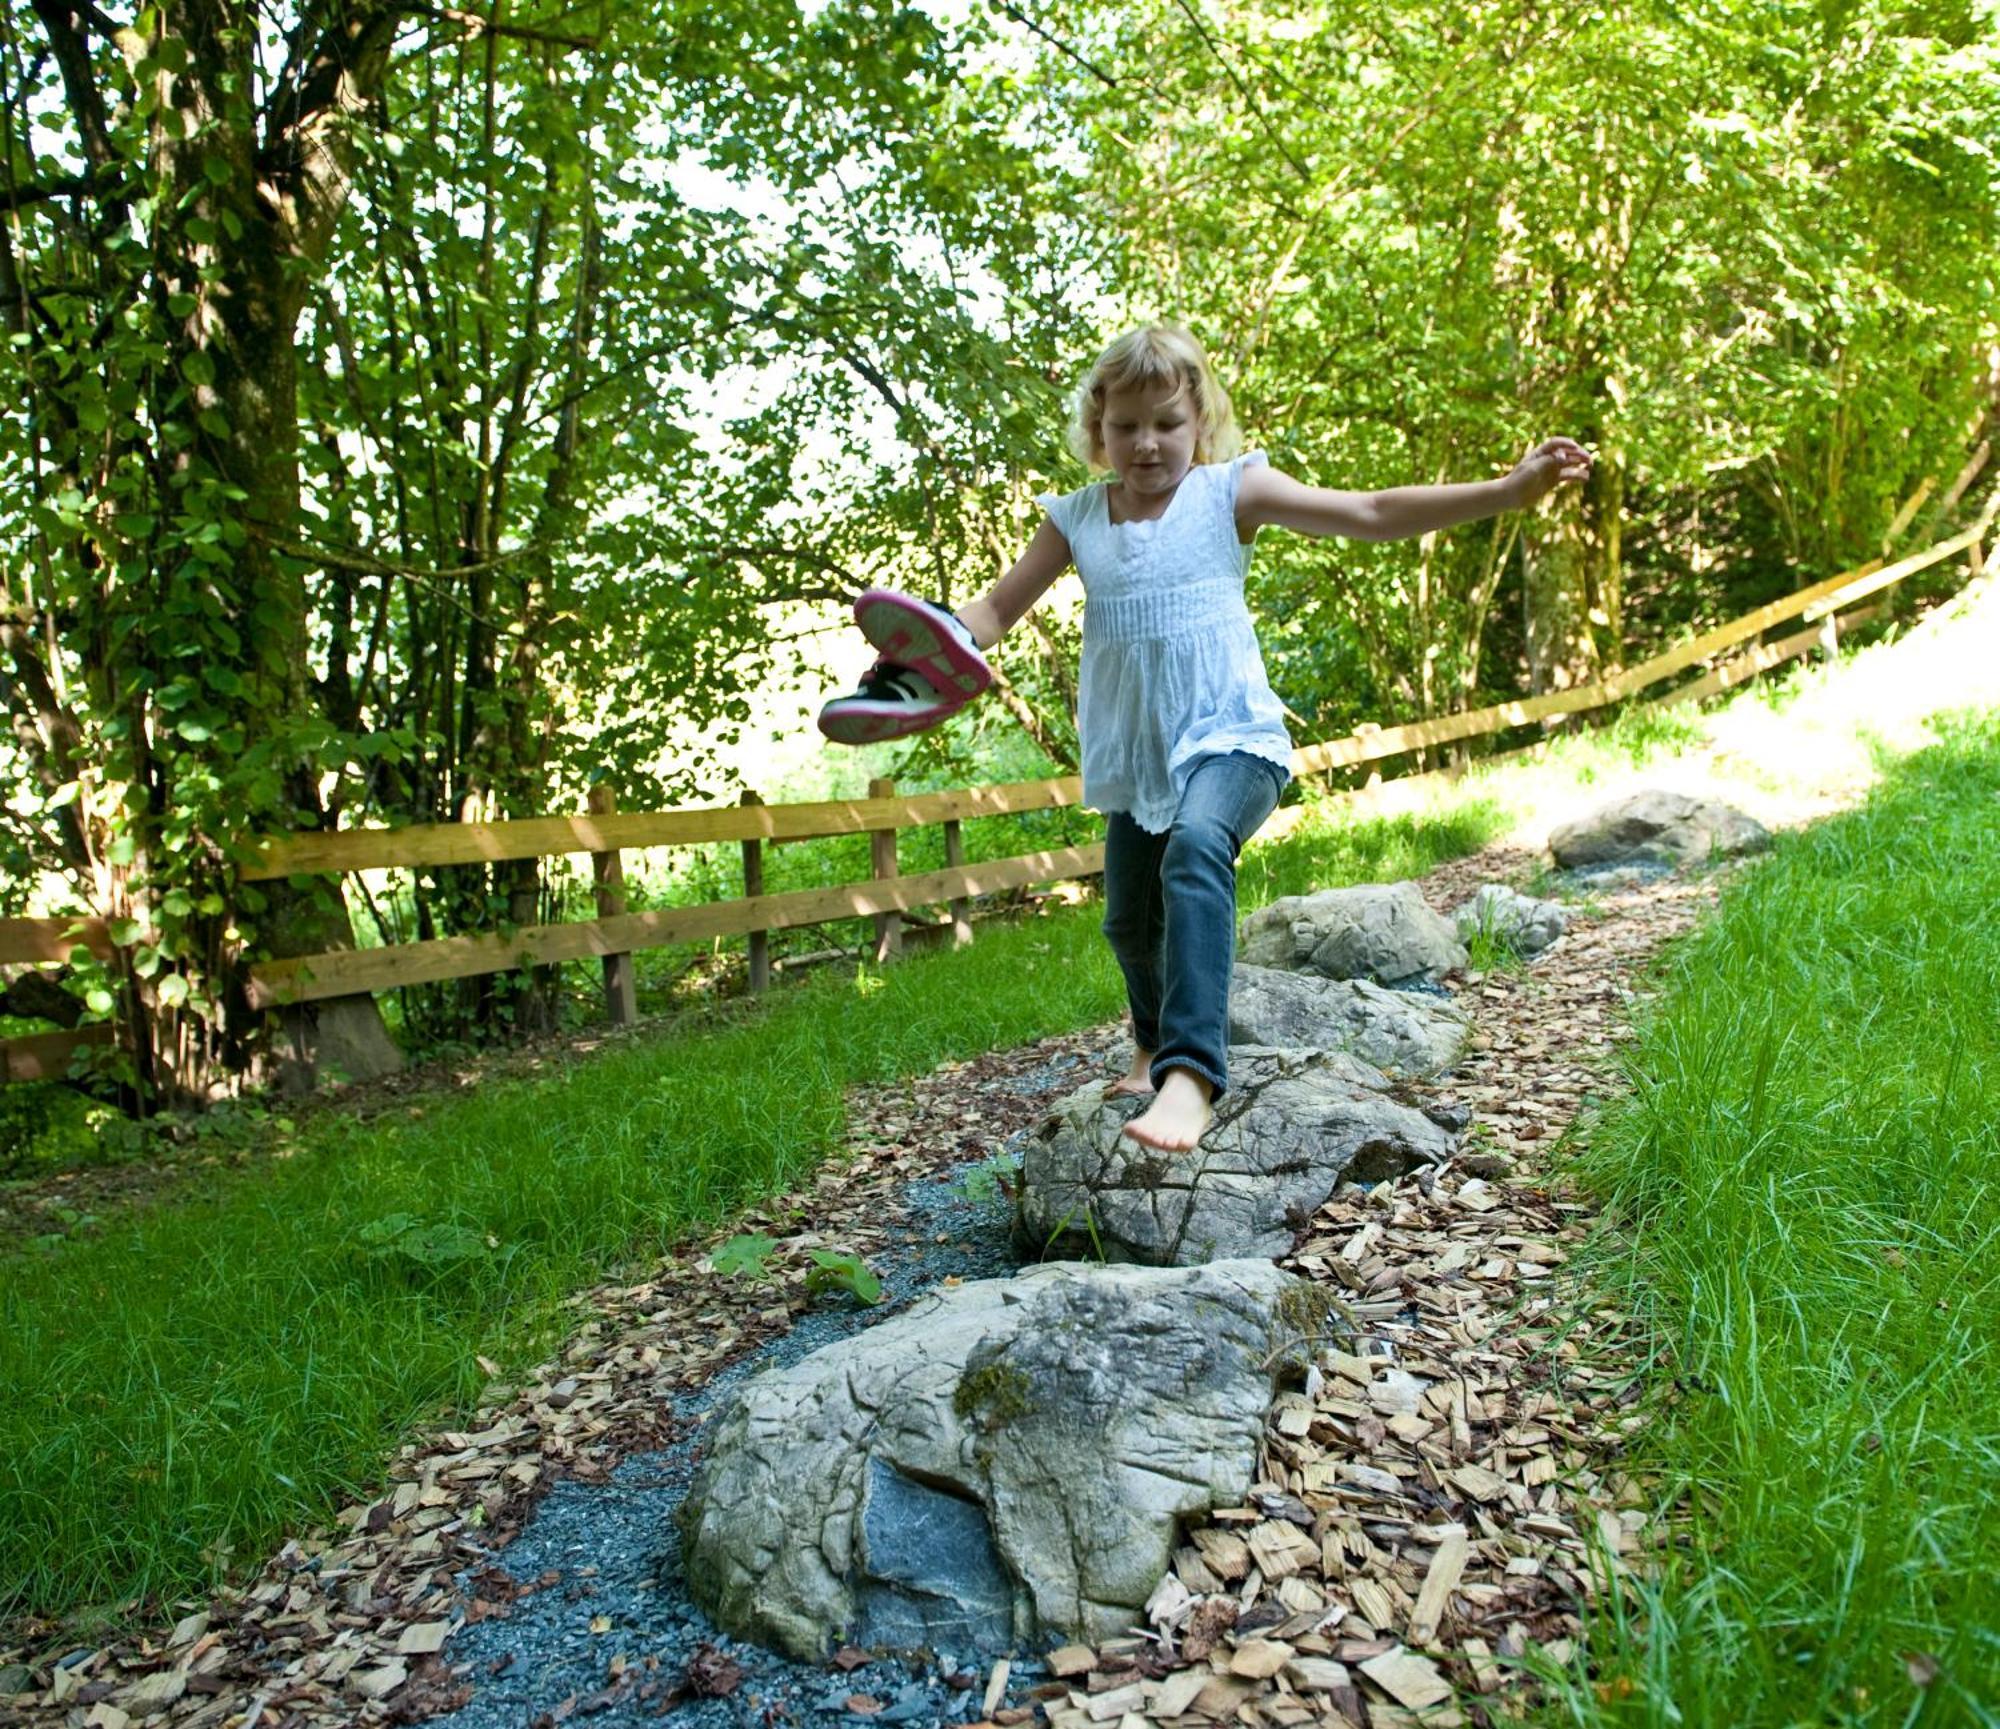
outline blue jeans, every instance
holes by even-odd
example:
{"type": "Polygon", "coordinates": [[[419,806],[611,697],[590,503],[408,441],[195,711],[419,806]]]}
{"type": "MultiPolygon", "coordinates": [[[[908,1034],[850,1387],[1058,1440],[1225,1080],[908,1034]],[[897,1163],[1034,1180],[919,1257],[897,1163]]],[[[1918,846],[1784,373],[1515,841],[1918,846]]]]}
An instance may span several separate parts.
{"type": "Polygon", "coordinates": [[[1149,1070],[1155,1086],[1170,1068],[1186,1068],[1210,1081],[1218,1097],[1226,1090],[1228,1003],[1236,933],[1235,863],[1242,847],[1273,810],[1290,774],[1277,764],[1240,751],[1198,760],[1168,832],[1151,835],[1123,812],[1107,813],[1104,930],[1126,979],[1135,1044],[1154,1054],[1149,1070]]]}

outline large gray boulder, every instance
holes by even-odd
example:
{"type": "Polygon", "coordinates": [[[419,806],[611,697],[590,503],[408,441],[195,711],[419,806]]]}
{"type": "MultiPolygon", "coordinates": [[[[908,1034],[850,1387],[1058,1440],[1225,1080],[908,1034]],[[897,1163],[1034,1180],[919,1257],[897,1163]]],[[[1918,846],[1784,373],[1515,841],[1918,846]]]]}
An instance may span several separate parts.
{"type": "Polygon", "coordinates": [[[1240,1503],[1253,1480],[1265,1417],[1280,1373],[1303,1363],[1335,1307],[1320,1289],[1259,1260],[1185,1270],[1055,1264],[938,1293],[892,1319],[747,1383],[718,1417],[680,1516],[686,1574],[693,1599],[725,1630],[813,1661],[843,1643],[999,1651],[1052,1635],[1095,1642],[1125,1630],[1169,1566],[1179,1520],[1240,1503]]]}
{"type": "Polygon", "coordinates": [[[1553,945],[1566,931],[1568,911],[1559,903],[1523,895],[1506,884],[1484,884],[1452,915],[1460,938],[1468,942],[1478,933],[1524,957],[1533,957],[1553,945]]]}
{"type": "Polygon", "coordinates": [[[1168,1153],[1145,1147],[1120,1132],[1148,1100],[1105,1096],[1105,1083],[1093,1083],[1068,1096],[1029,1139],[1023,1157],[1018,1235],[1028,1253],[1095,1253],[1111,1260],[1185,1266],[1246,1256],[1275,1257],[1289,1250],[1298,1227],[1343,1182],[1394,1178],[1449,1156],[1454,1139],[1428,1116],[1389,1097],[1384,1076],[1347,1052],[1232,1045],[1229,1053],[1230,1087],[1217,1104],[1215,1119],[1192,1151],[1168,1153]]]}
{"type": "Polygon", "coordinates": [[[1548,843],[1556,864],[1565,868],[1644,862],[1676,866],[1703,862],[1714,856],[1761,850],[1770,845],[1770,833],[1750,816],[1721,801],[1657,789],[1632,794],[1552,831],[1548,843]]]}
{"type": "Polygon", "coordinates": [[[1378,1069],[1425,1079],[1450,1069],[1462,1052],[1472,1030],[1469,1017],[1452,1003],[1432,995],[1393,990],[1364,979],[1335,979],[1263,966],[1237,965],[1232,976],[1228,1035],[1231,1044],[1347,1050],[1378,1069]]]}
{"type": "Polygon", "coordinates": [[[1467,965],[1467,952],[1450,925],[1429,906],[1415,883],[1405,882],[1391,885],[1363,885],[1282,898],[1247,916],[1242,924],[1237,958],[1246,964],[1310,972],[1328,978],[1367,978],[1386,985],[1421,981],[1435,983],[1447,973],[1467,965]]]}

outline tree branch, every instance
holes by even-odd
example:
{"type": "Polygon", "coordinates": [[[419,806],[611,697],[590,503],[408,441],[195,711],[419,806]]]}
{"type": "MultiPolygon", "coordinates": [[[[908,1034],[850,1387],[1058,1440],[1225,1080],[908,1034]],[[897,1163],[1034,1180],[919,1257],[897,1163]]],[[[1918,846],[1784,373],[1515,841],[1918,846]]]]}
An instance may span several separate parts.
{"type": "Polygon", "coordinates": [[[1047,30],[1009,0],[996,0],[997,9],[1029,30],[1108,87],[1117,89],[1119,80],[1096,65],[1068,44],[1047,30]]]}
{"type": "Polygon", "coordinates": [[[35,184],[13,186],[0,190],[0,210],[20,210],[39,204],[80,196],[93,198],[122,189],[125,180],[108,166],[85,174],[65,176],[35,184]]]}
{"type": "Polygon", "coordinates": [[[116,152],[109,135],[108,120],[90,58],[89,44],[75,25],[79,16],[90,16],[73,0],[31,0],[34,11],[41,21],[60,70],[72,115],[76,120],[85,154],[94,170],[106,168],[115,160],[116,152]]]}
{"type": "Polygon", "coordinates": [[[1175,1],[1192,25],[1198,38],[1218,65],[1222,68],[1239,95],[1250,108],[1273,146],[1303,183],[1310,187],[1311,177],[1307,169],[1292,152],[1259,102],[1224,54],[1218,41],[1210,35],[1199,14],[1187,0],[1175,1]]]}
{"type": "Polygon", "coordinates": [[[410,5],[407,9],[412,15],[461,26],[472,39],[488,34],[531,41],[588,52],[597,49],[602,43],[598,37],[579,37],[519,24],[500,23],[474,13],[447,6],[410,5]]]}
{"type": "Polygon", "coordinates": [[[493,558],[440,570],[424,570],[371,558],[364,554],[316,546],[267,533],[254,524],[247,525],[249,532],[283,555],[304,559],[328,569],[339,569],[382,578],[393,578],[430,589],[455,609],[501,635],[505,626],[478,613],[450,591],[450,583],[460,576],[482,573],[530,556],[546,554],[548,547],[534,542],[493,558]]]}
{"type": "Polygon", "coordinates": [[[396,32],[415,8],[404,0],[363,0],[349,7],[336,0],[322,0],[325,25],[296,75],[274,88],[266,105],[264,157],[278,188],[282,214],[289,221],[299,248],[308,258],[319,258],[347,197],[354,148],[343,132],[367,110],[381,84],[396,32]]]}

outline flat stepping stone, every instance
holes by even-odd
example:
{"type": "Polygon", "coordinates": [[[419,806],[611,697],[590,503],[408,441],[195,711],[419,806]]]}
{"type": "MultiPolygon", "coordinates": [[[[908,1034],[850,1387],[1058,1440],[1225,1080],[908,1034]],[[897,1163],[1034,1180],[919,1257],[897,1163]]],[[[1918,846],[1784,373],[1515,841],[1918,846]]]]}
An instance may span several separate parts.
{"type": "Polygon", "coordinates": [[[1303,896],[1285,896],[1246,916],[1241,924],[1237,959],[1244,964],[1308,972],[1329,978],[1365,978],[1381,984],[1435,983],[1468,963],[1467,951],[1452,926],[1430,907],[1415,882],[1335,888],[1303,896]]]}
{"type": "Polygon", "coordinates": [[[1567,869],[1647,863],[1674,868],[1706,862],[1709,858],[1762,850],[1771,844],[1770,832],[1748,815],[1722,801],[1651,788],[1608,804],[1577,821],[1561,825],[1549,834],[1549,848],[1557,865],[1567,869]]]}
{"type": "Polygon", "coordinates": [[[1109,1260],[1183,1266],[1287,1253],[1299,1227],[1343,1182],[1391,1179],[1450,1156],[1455,1138],[1423,1113],[1390,1097],[1386,1076],[1348,1052],[1232,1045],[1229,1057],[1230,1086],[1196,1149],[1171,1153],[1143,1146],[1120,1132],[1150,1102],[1144,1098],[1107,1097],[1102,1081],[1080,1089],[1064,1100],[1026,1145],[1023,1162],[1018,1236],[1025,1254],[1100,1254],[1109,1260]]]}
{"type": "Polygon", "coordinates": [[[1098,1641],[1126,1629],[1170,1563],[1180,1520],[1239,1503],[1253,1482],[1264,1421],[1280,1374],[1302,1368],[1335,1310],[1325,1293],[1260,1259],[1175,1270],[1057,1263],[936,1293],[894,1318],[748,1383],[718,1418],[680,1516],[689,1594],[725,1631],[813,1661],[843,1644],[1001,1652],[1052,1636],[1098,1641]]]}
{"type": "Polygon", "coordinates": [[[1328,979],[1314,974],[1239,964],[1232,974],[1229,1027],[1230,1044],[1346,1050],[1377,1069],[1414,1078],[1431,1078],[1453,1067],[1471,1035],[1471,1019],[1451,1002],[1429,995],[1391,989],[1364,979],[1328,979]]]}

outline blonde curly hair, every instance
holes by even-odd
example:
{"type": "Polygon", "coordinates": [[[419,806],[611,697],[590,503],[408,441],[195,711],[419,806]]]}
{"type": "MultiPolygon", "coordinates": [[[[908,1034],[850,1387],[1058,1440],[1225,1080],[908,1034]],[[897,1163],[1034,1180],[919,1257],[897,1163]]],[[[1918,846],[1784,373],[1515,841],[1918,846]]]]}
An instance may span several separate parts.
{"type": "Polygon", "coordinates": [[[1102,430],[1105,399],[1109,391],[1172,384],[1189,395],[1197,429],[1194,459],[1198,464],[1227,460],[1239,454],[1241,439],[1230,400],[1200,342],[1184,326],[1152,321],[1121,335],[1100,354],[1083,383],[1068,436],[1069,448],[1091,468],[1106,467],[1102,430]]]}

